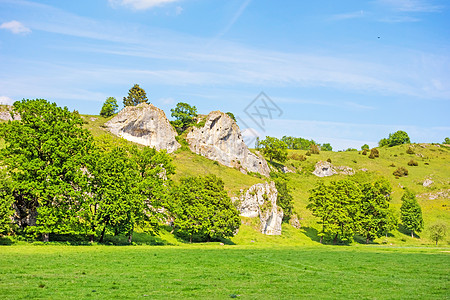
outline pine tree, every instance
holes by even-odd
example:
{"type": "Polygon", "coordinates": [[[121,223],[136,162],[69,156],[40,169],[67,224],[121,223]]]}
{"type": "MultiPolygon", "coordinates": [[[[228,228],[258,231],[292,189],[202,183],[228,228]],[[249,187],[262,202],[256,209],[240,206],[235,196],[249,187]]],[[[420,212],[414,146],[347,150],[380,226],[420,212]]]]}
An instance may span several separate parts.
{"type": "Polygon", "coordinates": [[[145,90],[141,88],[138,84],[136,84],[128,91],[128,96],[123,98],[123,102],[124,106],[135,106],[141,103],[147,103],[148,101],[145,90]]]}
{"type": "Polygon", "coordinates": [[[401,211],[401,220],[403,224],[407,229],[411,230],[411,237],[414,237],[414,232],[421,232],[424,226],[422,215],[422,211],[420,205],[419,205],[415,196],[410,190],[406,189],[404,194],[401,199],[402,200],[401,211]]]}

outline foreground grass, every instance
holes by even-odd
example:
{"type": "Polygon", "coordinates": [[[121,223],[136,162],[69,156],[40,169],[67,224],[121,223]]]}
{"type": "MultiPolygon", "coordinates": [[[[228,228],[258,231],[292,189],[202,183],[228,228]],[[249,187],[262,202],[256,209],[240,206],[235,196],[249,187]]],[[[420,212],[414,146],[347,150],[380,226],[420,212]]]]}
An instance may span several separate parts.
{"type": "Polygon", "coordinates": [[[161,247],[139,246],[38,246],[28,245],[0,247],[0,295],[2,299],[28,299],[45,298],[60,299],[149,298],[153,299],[190,298],[224,299],[238,297],[244,299],[350,298],[367,299],[391,298],[442,299],[449,297],[449,253],[442,249],[414,248],[336,247],[331,246],[260,248],[256,246],[222,246],[216,245],[165,246],[161,247]]]}

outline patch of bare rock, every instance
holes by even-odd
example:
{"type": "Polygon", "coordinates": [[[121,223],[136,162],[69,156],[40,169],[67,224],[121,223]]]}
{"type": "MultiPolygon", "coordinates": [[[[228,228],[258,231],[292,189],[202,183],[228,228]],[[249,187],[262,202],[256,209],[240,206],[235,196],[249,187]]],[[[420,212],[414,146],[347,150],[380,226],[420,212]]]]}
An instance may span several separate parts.
{"type": "Polygon", "coordinates": [[[283,216],[283,212],[281,208],[277,206],[277,197],[278,193],[274,182],[269,183],[260,183],[252,186],[239,197],[232,198],[235,201],[239,201],[239,210],[241,216],[253,218],[259,217],[260,221],[260,232],[267,235],[281,235],[281,227],[283,216]]]}
{"type": "Polygon", "coordinates": [[[105,127],[112,133],[127,140],[147,146],[153,147],[158,150],[166,149],[168,153],[176,151],[180,146],[175,137],[177,134],[168,120],[163,110],[160,109],[151,104],[142,103],[136,106],[127,106],[122,110],[113,118],[105,124],[105,127]]]}
{"type": "Polygon", "coordinates": [[[355,172],[352,168],[345,166],[335,166],[330,163],[331,162],[323,161],[318,161],[315,166],[315,170],[311,173],[319,177],[324,177],[331,176],[337,174],[349,175],[353,175],[355,172]]]}
{"type": "Polygon", "coordinates": [[[12,118],[11,113],[13,107],[8,105],[2,105],[0,111],[0,120],[6,120],[4,121],[15,120],[21,120],[20,115],[16,114],[14,114],[12,118]]]}
{"type": "Polygon", "coordinates": [[[189,145],[191,151],[207,158],[218,162],[226,166],[239,169],[242,173],[251,172],[259,173],[264,176],[269,177],[270,170],[265,159],[251,152],[246,145],[243,140],[241,132],[235,121],[226,114],[219,111],[213,111],[206,116],[204,126],[200,127],[194,127],[187,135],[186,139],[189,145]]]}

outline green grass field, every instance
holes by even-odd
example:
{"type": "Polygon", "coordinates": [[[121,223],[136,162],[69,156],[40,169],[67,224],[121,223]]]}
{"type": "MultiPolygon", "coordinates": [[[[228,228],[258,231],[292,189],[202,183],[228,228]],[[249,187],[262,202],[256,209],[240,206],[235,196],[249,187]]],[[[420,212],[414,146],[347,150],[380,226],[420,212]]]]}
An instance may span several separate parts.
{"type": "Polygon", "coordinates": [[[0,247],[0,299],[143,299],[181,299],[192,298],[215,299],[239,298],[244,299],[415,299],[448,299],[450,295],[450,253],[438,248],[419,248],[349,247],[329,246],[295,247],[222,246],[216,244],[181,246],[57,246],[53,245],[41,246],[25,245],[0,247]]]}

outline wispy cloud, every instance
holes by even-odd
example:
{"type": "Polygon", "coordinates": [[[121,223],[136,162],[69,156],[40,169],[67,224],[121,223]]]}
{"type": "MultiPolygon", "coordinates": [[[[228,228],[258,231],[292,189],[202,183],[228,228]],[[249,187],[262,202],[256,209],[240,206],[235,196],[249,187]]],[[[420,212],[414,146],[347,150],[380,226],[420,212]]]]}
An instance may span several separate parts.
{"type": "Polygon", "coordinates": [[[214,38],[210,43],[210,45],[214,43],[215,41],[219,39],[223,36],[230,30],[240,17],[243,13],[252,0],[245,0],[241,5],[237,11],[235,13],[225,28],[222,29],[214,38]]]}
{"type": "Polygon", "coordinates": [[[364,11],[362,10],[359,11],[351,12],[348,13],[336,14],[331,17],[332,20],[337,20],[337,21],[341,20],[345,20],[352,19],[362,18],[366,15],[364,11]]]}
{"type": "Polygon", "coordinates": [[[3,29],[8,30],[15,34],[26,34],[31,33],[31,29],[30,29],[24,25],[20,22],[15,20],[13,20],[9,22],[5,22],[0,25],[0,29],[3,29]]]}
{"type": "Polygon", "coordinates": [[[122,6],[130,8],[136,10],[145,10],[171,3],[180,1],[178,0],[108,0],[109,4],[113,7],[117,7],[122,6]]]}
{"type": "Polygon", "coordinates": [[[424,0],[377,0],[376,2],[380,4],[388,7],[394,10],[402,12],[419,12],[426,13],[437,12],[441,12],[444,8],[444,6],[440,5],[433,4],[432,1],[424,0]]]}
{"type": "Polygon", "coordinates": [[[419,22],[422,20],[420,19],[415,17],[405,16],[392,16],[390,17],[385,17],[378,20],[379,21],[385,23],[404,23],[419,22]]]}

